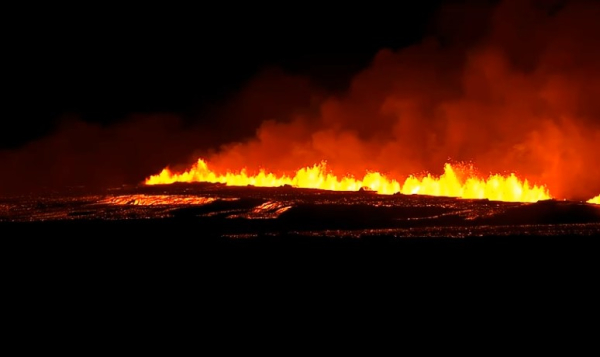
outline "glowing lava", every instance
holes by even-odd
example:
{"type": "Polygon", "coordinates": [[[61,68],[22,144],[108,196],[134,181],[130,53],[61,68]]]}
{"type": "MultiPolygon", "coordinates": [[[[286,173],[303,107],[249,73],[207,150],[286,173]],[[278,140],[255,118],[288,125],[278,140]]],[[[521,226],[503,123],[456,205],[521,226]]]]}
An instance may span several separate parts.
{"type": "Polygon", "coordinates": [[[599,204],[600,204],[600,195],[597,196],[587,201],[588,203],[599,204]]]}
{"type": "Polygon", "coordinates": [[[219,174],[211,170],[204,160],[200,159],[190,169],[182,173],[173,173],[167,168],[163,169],[159,174],[151,176],[145,181],[145,185],[170,184],[177,182],[200,182],[221,183],[233,186],[243,186],[276,187],[288,185],[300,188],[308,188],[341,191],[356,191],[362,188],[382,194],[392,194],[396,193],[454,197],[469,199],[486,199],[500,201],[523,202],[532,202],[552,198],[545,186],[530,185],[527,180],[522,181],[513,174],[507,176],[491,175],[486,179],[479,178],[471,172],[466,174],[460,169],[449,164],[444,165],[444,174],[438,177],[430,175],[422,177],[410,176],[401,184],[397,180],[391,179],[378,172],[369,172],[361,180],[347,175],[340,178],[327,172],[325,162],[298,170],[294,176],[278,175],[262,170],[256,175],[248,175],[245,169],[237,173],[230,172],[219,174]]]}
{"type": "Polygon", "coordinates": [[[103,204],[124,205],[138,205],[142,206],[161,205],[202,205],[210,203],[216,200],[215,198],[190,196],[166,195],[150,195],[139,194],[135,195],[125,195],[112,197],[98,202],[103,204]]]}

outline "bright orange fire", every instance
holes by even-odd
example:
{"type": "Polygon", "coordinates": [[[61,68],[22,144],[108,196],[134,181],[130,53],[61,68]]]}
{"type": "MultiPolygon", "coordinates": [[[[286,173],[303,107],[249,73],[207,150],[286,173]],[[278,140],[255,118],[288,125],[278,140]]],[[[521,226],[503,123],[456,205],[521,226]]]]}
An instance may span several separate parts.
{"type": "Polygon", "coordinates": [[[600,195],[597,196],[587,201],[588,203],[599,204],[600,204],[600,195]]]}
{"type": "Polygon", "coordinates": [[[423,177],[409,176],[402,184],[396,180],[388,178],[379,172],[369,172],[361,180],[347,175],[340,178],[327,172],[325,162],[298,170],[294,176],[278,175],[262,170],[256,175],[248,175],[245,169],[237,173],[218,174],[211,170],[204,160],[200,159],[190,169],[182,173],[173,173],[167,168],[163,169],[159,174],[151,176],[145,181],[145,185],[169,184],[177,182],[199,182],[222,183],[233,186],[245,186],[276,187],[286,185],[302,188],[308,188],[338,191],[356,191],[362,188],[382,194],[392,194],[396,193],[454,197],[469,199],[486,199],[498,201],[525,202],[532,202],[552,198],[545,186],[530,185],[527,180],[522,181],[513,174],[507,176],[491,175],[485,179],[479,178],[471,172],[466,173],[459,167],[447,163],[444,167],[444,174],[438,177],[428,175],[423,177]]]}

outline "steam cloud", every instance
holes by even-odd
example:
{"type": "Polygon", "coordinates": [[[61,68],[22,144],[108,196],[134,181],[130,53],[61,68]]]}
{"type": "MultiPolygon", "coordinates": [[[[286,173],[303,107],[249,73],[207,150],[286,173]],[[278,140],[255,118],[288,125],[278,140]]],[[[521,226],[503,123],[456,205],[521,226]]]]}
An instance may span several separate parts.
{"type": "Polygon", "coordinates": [[[0,188],[54,183],[115,184],[141,180],[168,165],[175,169],[203,156],[218,170],[258,169],[264,167],[274,171],[291,171],[325,160],[335,173],[362,176],[366,170],[377,170],[397,178],[423,171],[439,174],[446,161],[471,161],[483,174],[515,172],[536,182],[547,184],[552,194],[560,198],[589,198],[600,193],[600,32],[600,5],[587,1],[513,1],[502,2],[491,10],[468,7],[447,7],[441,12],[438,32],[417,45],[396,51],[382,49],[367,68],[354,77],[347,92],[327,95],[311,88],[307,80],[271,70],[258,76],[223,109],[213,115],[212,125],[208,127],[189,127],[171,117],[134,118],[128,122],[107,128],[76,122],[64,126],[54,135],[15,151],[0,152],[0,165],[12,169],[0,179],[0,188]],[[250,131],[255,131],[255,137],[243,138],[250,131]]]}

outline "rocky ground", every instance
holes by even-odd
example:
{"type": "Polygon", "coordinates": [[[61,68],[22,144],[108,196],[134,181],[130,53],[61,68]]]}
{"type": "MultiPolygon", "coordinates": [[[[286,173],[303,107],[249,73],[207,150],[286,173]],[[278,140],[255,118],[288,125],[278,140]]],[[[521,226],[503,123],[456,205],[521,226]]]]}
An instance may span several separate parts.
{"type": "Polygon", "coordinates": [[[534,203],[510,203],[437,197],[397,195],[387,196],[366,192],[335,192],[290,188],[227,187],[213,184],[181,184],[183,185],[126,187],[97,191],[75,188],[43,195],[0,198],[0,229],[5,260],[55,266],[65,261],[68,266],[119,267],[191,264],[207,264],[211,267],[252,266],[263,264],[305,266],[310,261],[334,265],[336,261],[355,266],[383,263],[434,266],[463,266],[486,265],[501,269],[520,264],[563,267],[567,264],[596,264],[600,234],[600,206],[580,202],[551,200],[534,203]]]}
{"type": "Polygon", "coordinates": [[[334,192],[280,188],[231,187],[208,184],[189,184],[158,187],[126,187],[97,191],[76,188],[44,195],[0,198],[0,250],[5,286],[16,300],[26,299],[33,306],[52,294],[77,300],[83,296],[99,296],[101,301],[118,301],[126,291],[140,301],[150,296],[172,298],[172,302],[187,296],[195,302],[211,296],[226,296],[236,306],[250,297],[267,292],[298,294],[301,286],[325,304],[323,292],[357,288],[352,294],[382,294],[381,288],[408,296],[425,290],[430,298],[445,300],[458,288],[482,294],[481,283],[492,296],[506,290],[521,297],[538,290],[538,285],[561,290],[550,294],[570,294],[576,300],[588,295],[599,268],[600,206],[571,201],[547,201],[528,204],[405,195],[384,196],[366,192],[334,192]]]}
{"type": "MultiPolygon", "coordinates": [[[[72,234],[75,227],[120,227],[115,234],[122,233],[130,226],[139,232],[145,226],[169,226],[171,230],[167,235],[171,237],[184,236],[191,239],[213,238],[228,239],[252,239],[268,237],[328,238],[365,238],[382,237],[400,239],[413,238],[526,237],[584,237],[600,235],[600,206],[579,202],[550,200],[533,203],[512,203],[439,197],[395,195],[389,196],[365,192],[335,192],[290,188],[230,187],[212,184],[184,184],[177,185],[146,187],[125,187],[103,191],[89,192],[82,188],[75,188],[61,192],[51,192],[42,196],[0,197],[0,225],[24,230],[60,228],[62,234],[72,234]]],[[[160,233],[152,229],[143,233],[150,236],[160,233]]]]}

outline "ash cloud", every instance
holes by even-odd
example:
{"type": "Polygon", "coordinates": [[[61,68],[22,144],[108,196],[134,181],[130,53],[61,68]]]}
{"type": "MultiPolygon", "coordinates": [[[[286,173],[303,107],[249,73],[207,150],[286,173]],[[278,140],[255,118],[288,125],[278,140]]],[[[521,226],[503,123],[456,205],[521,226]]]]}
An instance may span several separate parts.
{"type": "Polygon", "coordinates": [[[447,160],[472,162],[483,174],[515,172],[536,182],[547,184],[552,194],[560,198],[589,198],[600,193],[600,67],[600,6],[592,1],[527,1],[509,0],[493,6],[455,5],[445,7],[439,13],[436,30],[419,44],[398,50],[382,49],[373,59],[369,67],[357,74],[346,92],[330,94],[315,89],[308,79],[270,70],[257,76],[225,106],[207,115],[212,119],[205,125],[189,125],[172,116],[137,116],[122,124],[103,127],[78,121],[65,124],[53,135],[17,150],[0,152],[0,163],[10,174],[1,175],[0,189],[65,184],[114,185],[139,182],[168,165],[175,169],[184,167],[199,157],[205,157],[218,171],[266,168],[275,171],[290,171],[325,160],[335,173],[362,176],[366,170],[377,170],[401,179],[407,175],[424,171],[440,174],[447,160]]]}

